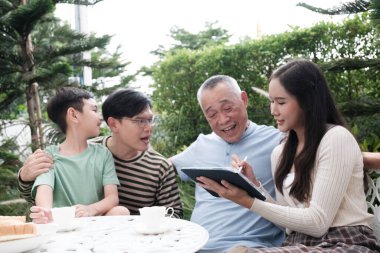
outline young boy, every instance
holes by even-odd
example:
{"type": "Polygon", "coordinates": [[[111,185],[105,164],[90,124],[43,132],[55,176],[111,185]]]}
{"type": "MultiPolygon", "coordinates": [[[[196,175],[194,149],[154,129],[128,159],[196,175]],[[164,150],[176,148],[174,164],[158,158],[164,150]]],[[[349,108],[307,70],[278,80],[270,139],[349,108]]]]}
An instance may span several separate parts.
{"type": "MultiPolygon", "coordinates": [[[[37,177],[32,189],[32,194],[35,198],[37,207],[33,207],[32,211],[37,213],[45,208],[69,206],[76,205],[76,217],[104,215],[124,215],[129,214],[128,208],[117,206],[119,201],[117,187],[119,183],[115,170],[112,155],[106,148],[98,144],[88,143],[87,140],[92,137],[98,136],[100,132],[101,119],[96,102],[88,92],[77,88],[63,88],[53,97],[49,101],[47,107],[48,116],[60,129],[65,135],[65,141],[59,145],[53,145],[46,148],[46,151],[54,158],[54,168],[48,172],[44,173],[37,177]],[[42,207],[39,211],[38,207],[42,207]]],[[[46,222],[46,219],[35,214],[30,216],[34,222],[46,222]]]]}

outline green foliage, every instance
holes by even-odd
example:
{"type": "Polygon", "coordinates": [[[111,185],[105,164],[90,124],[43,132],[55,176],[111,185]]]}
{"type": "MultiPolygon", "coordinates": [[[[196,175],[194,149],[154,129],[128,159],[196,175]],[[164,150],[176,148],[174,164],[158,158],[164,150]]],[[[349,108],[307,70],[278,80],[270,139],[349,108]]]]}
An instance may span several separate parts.
{"type": "Polygon", "coordinates": [[[196,61],[197,54],[194,55],[190,50],[183,49],[169,57],[170,60],[160,65],[162,71],[156,72],[155,77],[158,83],[153,87],[156,88],[153,97],[155,111],[160,114],[160,120],[155,129],[157,139],[159,134],[163,143],[174,142],[167,150],[159,150],[165,155],[172,153],[180,147],[177,142],[182,143],[189,143],[192,139],[191,133],[187,131],[182,131],[183,127],[191,125],[200,132],[204,131],[209,128],[202,123],[203,128],[200,128],[201,122],[205,122],[203,116],[197,105],[197,100],[195,96],[189,96],[189,94],[196,94],[196,90],[202,79],[202,75],[196,72],[193,66],[196,61]],[[159,75],[162,73],[170,73],[174,73],[171,75],[159,75]],[[175,110],[167,110],[164,108],[175,108],[175,110]],[[156,92],[160,92],[158,96],[156,92]],[[171,139],[167,139],[168,135],[171,139]]]}
{"type": "Polygon", "coordinates": [[[1,143],[0,148],[0,183],[1,181],[0,188],[0,201],[5,200],[11,199],[18,196],[17,185],[17,172],[19,167],[21,167],[21,163],[15,153],[17,149],[17,145],[15,144],[14,140],[10,139],[6,139],[1,143]]]}
{"type": "MultiPolygon", "coordinates": [[[[29,118],[28,125],[31,131],[33,149],[37,148],[37,122],[35,118],[37,107],[33,99],[35,91],[31,88],[33,84],[38,83],[40,99],[43,113],[45,103],[55,90],[64,86],[78,86],[77,81],[68,78],[77,75],[87,66],[94,70],[96,80],[92,87],[85,87],[97,95],[103,95],[120,86],[125,87],[133,79],[134,75],[121,76],[120,85],[112,88],[105,88],[104,78],[114,77],[122,74],[129,63],[125,63],[120,60],[121,55],[118,51],[113,54],[106,53],[105,47],[109,44],[111,37],[107,35],[101,36],[81,34],[71,29],[69,25],[63,24],[53,16],[53,11],[57,3],[72,3],[86,5],[96,4],[100,0],[32,0],[24,1],[0,0],[0,111],[3,119],[29,118]],[[94,49],[98,50],[93,53],[92,61],[82,59],[82,54],[94,49]]],[[[46,137],[49,142],[61,142],[62,138],[51,126],[45,124],[46,137]]],[[[3,166],[3,178],[11,181],[12,174],[3,166]]],[[[8,193],[15,194],[14,189],[15,185],[9,185],[8,193]]],[[[0,213],[3,213],[3,203],[0,203],[0,213]]],[[[43,121],[47,119],[45,113],[43,121]]]]}
{"type": "Polygon", "coordinates": [[[173,27],[170,31],[171,37],[178,42],[172,49],[189,49],[194,50],[201,49],[205,47],[217,45],[224,44],[229,41],[230,35],[227,34],[227,30],[220,28],[221,27],[216,28],[212,27],[217,23],[206,23],[205,30],[201,31],[197,34],[193,34],[183,29],[178,27],[173,27]]]}
{"type": "MultiPolygon", "coordinates": [[[[39,87],[39,91],[44,102],[51,95],[53,91],[62,86],[75,86],[79,84],[68,77],[78,76],[85,66],[93,68],[95,82],[90,90],[97,95],[103,95],[110,92],[113,88],[105,88],[104,78],[114,77],[124,73],[128,64],[121,61],[121,55],[118,50],[112,54],[108,53],[104,48],[109,44],[111,36],[107,35],[101,36],[81,34],[75,31],[67,24],[62,24],[60,20],[54,17],[52,13],[57,2],[76,3],[90,5],[99,1],[65,1],[35,0],[29,1],[24,5],[8,0],[0,0],[0,23],[0,111],[8,117],[14,118],[18,116],[16,108],[31,100],[30,86],[37,81],[39,87]],[[83,59],[82,53],[95,49],[92,55],[91,61],[83,59]],[[31,38],[30,45],[27,38],[31,38]]],[[[120,85],[125,88],[135,75],[121,76],[120,85]]],[[[34,107],[28,104],[28,113],[33,114],[34,107]]],[[[29,127],[34,128],[33,121],[29,127]]]]}
{"type": "Polygon", "coordinates": [[[380,34],[380,0],[353,0],[353,1],[342,3],[338,6],[326,9],[315,7],[302,2],[297,4],[297,6],[301,6],[315,12],[323,14],[333,15],[350,14],[361,13],[365,12],[370,14],[371,20],[373,25],[377,30],[380,34]]]}
{"type": "Polygon", "coordinates": [[[321,13],[321,14],[334,15],[349,14],[365,12],[369,10],[370,4],[371,1],[363,0],[354,0],[354,1],[343,3],[339,6],[327,9],[324,9],[312,6],[302,2],[297,4],[297,6],[301,6],[306,8],[314,12],[321,13]]]}
{"type": "Polygon", "coordinates": [[[371,10],[372,8],[371,14],[370,12],[372,22],[378,33],[380,34],[380,0],[372,0],[371,3],[371,10]]]}
{"type": "Polygon", "coordinates": [[[0,148],[0,210],[0,215],[25,215],[28,209],[28,205],[25,200],[20,199],[19,193],[17,187],[17,173],[22,164],[15,153],[18,151],[18,147],[13,139],[6,139],[1,143],[0,148]]]}
{"type": "Polygon", "coordinates": [[[377,114],[380,110],[380,101],[378,98],[376,99],[365,96],[358,98],[354,100],[349,101],[340,103],[339,106],[340,109],[343,114],[348,117],[354,117],[371,116],[377,114]]]}
{"type": "Polygon", "coordinates": [[[195,191],[195,184],[192,182],[184,182],[179,179],[177,181],[179,188],[180,193],[180,197],[182,202],[184,214],[184,219],[189,220],[190,220],[191,214],[194,207],[195,199],[194,195],[195,191]]]}
{"type": "Polygon", "coordinates": [[[46,15],[54,10],[54,5],[52,1],[42,0],[29,0],[27,4],[23,5],[19,5],[15,10],[9,12],[9,15],[5,16],[4,23],[9,25],[20,35],[28,36],[31,32],[40,19],[46,15]]]}
{"type": "Polygon", "coordinates": [[[15,199],[17,200],[6,201],[0,202],[0,215],[4,215],[9,216],[9,215],[22,216],[26,216],[28,219],[29,213],[29,209],[31,206],[31,204],[29,204],[25,201],[21,199],[15,199]]]}
{"type": "MultiPolygon", "coordinates": [[[[238,44],[230,46],[220,45],[205,47],[197,50],[185,49],[178,49],[170,52],[151,69],[154,82],[153,86],[154,90],[152,97],[155,104],[155,109],[161,118],[159,125],[156,129],[154,142],[158,151],[168,156],[172,156],[183,146],[188,145],[195,140],[200,133],[209,133],[210,129],[198,105],[196,95],[199,86],[209,77],[216,74],[224,74],[233,76],[238,82],[243,90],[248,92],[250,99],[248,110],[249,118],[257,123],[262,124],[272,125],[273,121],[268,109],[268,102],[266,98],[252,92],[252,85],[267,91],[267,80],[273,70],[290,58],[299,57],[308,58],[321,65],[321,67],[327,69],[326,74],[330,88],[338,103],[345,104],[345,114],[351,117],[359,115],[363,116],[359,109],[371,108],[371,104],[366,106],[360,98],[371,99],[377,104],[380,89],[379,70],[379,65],[374,65],[370,68],[357,68],[333,70],[331,60],[356,59],[364,57],[368,59],[378,59],[380,49],[377,45],[378,36],[371,25],[367,13],[346,20],[341,24],[336,24],[325,22],[318,23],[312,27],[302,29],[295,26],[292,31],[276,35],[266,36],[259,40],[246,40],[238,44]],[[357,101],[361,106],[349,106],[351,101],[357,101]],[[327,61],[331,65],[323,65],[327,61]]],[[[380,130],[371,128],[374,133],[380,135],[380,130]]],[[[371,130],[364,129],[364,125],[360,125],[361,131],[366,132],[371,130]]],[[[349,118],[349,122],[354,122],[354,118],[349,118]]]]}
{"type": "Polygon", "coordinates": [[[63,142],[65,138],[65,136],[60,130],[57,125],[52,122],[49,122],[45,124],[43,128],[45,139],[46,145],[55,144],[59,144],[63,142]]]}
{"type": "Polygon", "coordinates": [[[370,134],[372,135],[368,138],[364,139],[360,146],[363,151],[378,152],[380,152],[380,139],[377,135],[373,134],[370,134]]]}
{"type": "Polygon", "coordinates": [[[177,42],[169,49],[165,49],[161,44],[158,49],[153,51],[152,53],[162,57],[171,52],[174,52],[179,49],[185,49],[196,50],[201,49],[207,47],[219,45],[224,45],[229,39],[231,37],[226,30],[219,27],[213,27],[218,23],[216,22],[212,23],[206,23],[205,29],[196,34],[191,33],[183,29],[176,26],[170,29],[170,37],[177,42]]]}
{"type": "Polygon", "coordinates": [[[69,4],[84,5],[88,6],[89,5],[94,5],[99,2],[104,1],[102,0],[54,0],[55,3],[65,3],[69,4]]]}
{"type": "MultiPolygon", "coordinates": [[[[362,151],[373,152],[380,152],[380,136],[372,132],[366,132],[364,133],[360,132],[359,134],[359,130],[358,125],[354,125],[353,130],[354,135],[361,141],[359,144],[362,151]]],[[[378,124],[380,122],[379,118],[376,120],[378,124]]],[[[364,124],[367,123],[369,122],[364,122],[364,124]]]]}

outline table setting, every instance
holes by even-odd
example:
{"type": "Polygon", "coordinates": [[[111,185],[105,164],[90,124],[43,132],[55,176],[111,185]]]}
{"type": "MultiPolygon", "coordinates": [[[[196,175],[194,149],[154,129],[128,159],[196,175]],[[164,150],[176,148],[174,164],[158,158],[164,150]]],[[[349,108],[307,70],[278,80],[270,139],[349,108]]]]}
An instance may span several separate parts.
{"type": "MultiPolygon", "coordinates": [[[[61,252],[100,253],[137,252],[141,253],[156,252],[162,252],[169,253],[171,252],[192,253],[197,251],[207,243],[209,235],[206,229],[199,225],[183,219],[172,218],[173,211],[172,208],[158,207],[140,209],[140,215],[122,216],[102,216],[78,218],[73,218],[69,221],[69,225],[64,225],[65,229],[60,228],[56,223],[42,224],[38,226],[42,233],[33,238],[28,238],[33,245],[26,246],[26,241],[22,243],[18,241],[18,247],[8,253],[28,252],[29,253],[57,253],[61,252]],[[25,248],[19,246],[24,244],[25,248]]],[[[0,252],[9,252],[1,250],[1,242],[0,245],[0,252]]],[[[6,250],[12,250],[10,247],[6,250]]]]}

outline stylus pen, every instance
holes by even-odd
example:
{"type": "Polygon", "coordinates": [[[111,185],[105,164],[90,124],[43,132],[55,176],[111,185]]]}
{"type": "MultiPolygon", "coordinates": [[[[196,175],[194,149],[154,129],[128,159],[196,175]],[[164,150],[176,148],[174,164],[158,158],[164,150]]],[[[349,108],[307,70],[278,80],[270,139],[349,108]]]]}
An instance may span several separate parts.
{"type": "MultiPolygon", "coordinates": [[[[240,173],[243,167],[244,166],[240,166],[238,169],[239,174],[240,173]]],[[[247,156],[245,156],[243,160],[244,161],[248,160],[247,159],[247,156]]]]}

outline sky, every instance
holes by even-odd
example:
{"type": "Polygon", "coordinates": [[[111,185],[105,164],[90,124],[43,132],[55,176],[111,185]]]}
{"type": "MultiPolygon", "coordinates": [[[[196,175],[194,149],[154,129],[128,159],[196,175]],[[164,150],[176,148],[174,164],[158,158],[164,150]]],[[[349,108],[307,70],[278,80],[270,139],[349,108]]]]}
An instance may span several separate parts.
{"type": "MultiPolygon", "coordinates": [[[[158,58],[149,53],[162,45],[168,48],[173,42],[169,36],[170,28],[177,26],[193,33],[197,33],[205,28],[206,22],[217,22],[218,26],[227,30],[232,37],[230,43],[237,43],[241,39],[248,37],[256,38],[258,25],[263,35],[280,33],[289,30],[291,26],[309,27],[318,22],[324,20],[339,22],[344,16],[332,17],[315,13],[295,5],[302,0],[174,0],[140,0],[136,1],[116,0],[104,0],[96,5],[87,7],[87,29],[99,35],[109,34],[114,36],[109,46],[110,51],[114,51],[119,44],[125,60],[132,63],[127,67],[133,72],[143,66],[151,66],[158,58]]],[[[65,4],[57,4],[56,15],[74,25],[75,15],[74,6],[65,4]]],[[[337,0],[304,0],[303,2],[323,8],[335,6],[342,2],[337,0]]],[[[147,82],[138,78],[137,82],[147,82]]]]}

